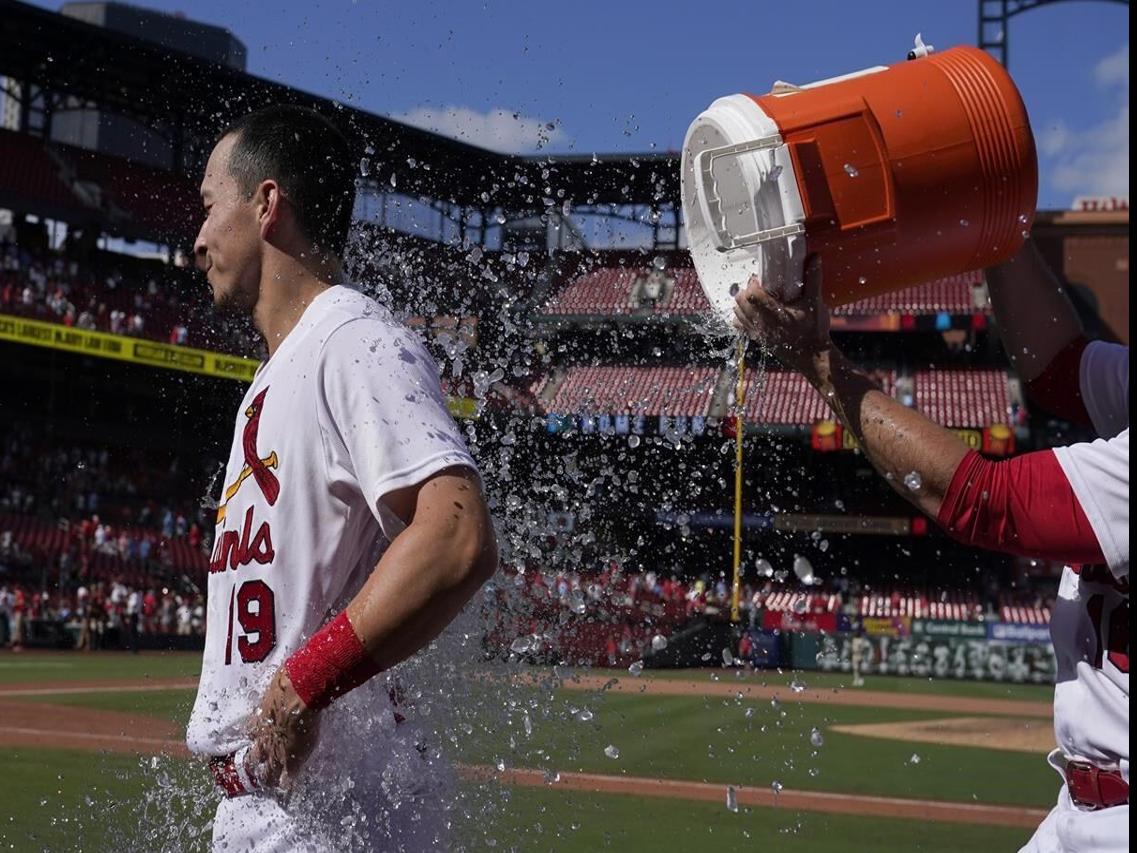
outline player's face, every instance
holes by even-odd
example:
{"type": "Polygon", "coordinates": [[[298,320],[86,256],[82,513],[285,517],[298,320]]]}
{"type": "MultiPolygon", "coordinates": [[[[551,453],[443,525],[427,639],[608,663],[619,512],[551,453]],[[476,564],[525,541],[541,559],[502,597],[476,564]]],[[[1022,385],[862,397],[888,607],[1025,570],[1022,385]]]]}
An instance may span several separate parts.
{"type": "Polygon", "coordinates": [[[229,158],[235,143],[233,135],[222,139],[215,147],[206,166],[201,188],[205,217],[194,245],[196,264],[205,274],[212,291],[215,308],[221,312],[247,315],[251,313],[258,299],[262,249],[258,208],[253,199],[245,197],[229,168],[229,158]]]}

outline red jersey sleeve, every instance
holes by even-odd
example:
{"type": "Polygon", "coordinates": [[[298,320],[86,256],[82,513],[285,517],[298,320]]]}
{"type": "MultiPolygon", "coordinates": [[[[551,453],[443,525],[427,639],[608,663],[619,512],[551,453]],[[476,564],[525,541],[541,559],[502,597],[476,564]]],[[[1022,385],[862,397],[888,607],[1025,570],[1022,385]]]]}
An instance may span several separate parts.
{"type": "Polygon", "coordinates": [[[936,520],[951,536],[965,543],[997,551],[1050,560],[1078,563],[1104,563],[1103,550],[1053,450],[1028,453],[1005,461],[991,461],[972,450],[958,465],[936,520]]]}

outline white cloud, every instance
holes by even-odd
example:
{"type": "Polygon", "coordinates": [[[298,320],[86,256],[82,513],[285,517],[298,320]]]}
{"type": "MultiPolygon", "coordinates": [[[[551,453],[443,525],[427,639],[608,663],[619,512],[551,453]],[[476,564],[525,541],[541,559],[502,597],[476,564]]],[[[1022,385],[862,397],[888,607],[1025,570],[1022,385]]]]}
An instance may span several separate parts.
{"type": "Polygon", "coordinates": [[[1095,78],[1099,84],[1108,85],[1118,83],[1123,85],[1128,92],[1129,80],[1129,45],[1126,44],[1115,53],[1102,59],[1095,68],[1095,78]]]}
{"type": "Polygon", "coordinates": [[[1047,161],[1048,181],[1054,188],[1072,195],[1129,196],[1129,47],[1128,42],[1118,51],[1103,58],[1095,68],[1094,77],[1097,87],[1105,91],[1106,98],[1116,104],[1117,113],[1095,125],[1080,130],[1060,123],[1041,135],[1038,142],[1040,152],[1047,161]]]}
{"type": "Polygon", "coordinates": [[[421,106],[400,115],[392,115],[393,119],[479,146],[504,153],[531,153],[547,147],[551,144],[566,142],[568,138],[559,123],[545,120],[498,108],[482,113],[466,107],[453,106],[439,107],[421,106]]]}

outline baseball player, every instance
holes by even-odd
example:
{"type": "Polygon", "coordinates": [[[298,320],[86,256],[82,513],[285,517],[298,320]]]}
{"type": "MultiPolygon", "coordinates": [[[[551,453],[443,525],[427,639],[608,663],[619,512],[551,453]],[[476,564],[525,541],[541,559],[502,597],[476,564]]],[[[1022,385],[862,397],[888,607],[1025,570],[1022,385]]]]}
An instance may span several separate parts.
{"type": "Polygon", "coordinates": [[[753,278],[737,296],[736,319],[747,332],[768,344],[780,361],[804,374],[856,437],[870,462],[900,493],[961,541],[995,550],[1070,563],[1062,577],[1050,628],[1058,665],[1054,712],[1057,748],[1047,759],[1063,780],[1057,804],[1023,850],[1034,853],[1128,850],[1129,721],[1128,660],[1129,560],[1128,347],[1085,340],[1075,311],[1032,243],[1013,259],[988,273],[989,288],[1006,349],[1036,400],[1056,412],[1093,426],[1100,439],[995,462],[967,449],[957,436],[882,392],[864,372],[846,360],[830,340],[828,313],[820,299],[822,270],[816,256],[807,261],[804,295],[789,305],[774,299],[753,278]]]}
{"type": "Polygon", "coordinates": [[[237,412],[209,569],[206,643],[199,689],[186,736],[191,751],[206,758],[223,794],[212,830],[215,851],[343,850],[425,850],[443,847],[447,768],[416,727],[411,710],[395,706],[386,679],[373,677],[410,656],[440,633],[497,566],[495,538],[474,463],[445,407],[434,363],[417,338],[372,300],[344,283],[340,259],[353,206],[353,169],[346,139],[318,114],[296,107],[271,107],[244,117],[222,135],[209,159],[200,189],[206,214],[194,247],[219,311],[249,316],[268,350],[237,412]]]}

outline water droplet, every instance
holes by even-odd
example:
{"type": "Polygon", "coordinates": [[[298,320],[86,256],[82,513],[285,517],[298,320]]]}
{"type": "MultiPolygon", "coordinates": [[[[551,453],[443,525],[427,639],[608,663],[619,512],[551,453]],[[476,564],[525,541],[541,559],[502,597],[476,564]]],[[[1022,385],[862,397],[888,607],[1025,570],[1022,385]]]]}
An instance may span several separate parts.
{"type": "Polygon", "coordinates": [[[900,108],[895,111],[895,115],[897,118],[901,118],[903,114],[903,112],[900,108]]]}
{"type": "Polygon", "coordinates": [[[733,786],[727,786],[726,797],[726,808],[733,813],[737,813],[739,809],[736,790],[733,786]]]}
{"type": "Polygon", "coordinates": [[[769,561],[763,558],[758,558],[755,562],[755,567],[759,576],[769,578],[773,576],[774,572],[773,567],[769,561]]]}
{"type": "Polygon", "coordinates": [[[793,570],[798,579],[807,584],[812,584],[814,581],[813,567],[809,560],[803,556],[799,555],[795,555],[793,563],[793,570]]]}
{"type": "Polygon", "coordinates": [[[510,651],[516,654],[526,654],[533,648],[534,642],[534,638],[528,634],[517,638],[513,641],[510,647],[510,651]]]}
{"type": "Polygon", "coordinates": [[[651,640],[651,646],[654,651],[660,651],[666,648],[668,643],[667,638],[659,634],[655,634],[651,640]]]}
{"type": "Polygon", "coordinates": [[[799,615],[805,613],[808,607],[808,603],[806,597],[799,597],[794,600],[792,607],[793,611],[799,615]]]}
{"type": "Polygon", "coordinates": [[[818,543],[818,547],[820,551],[825,552],[829,549],[829,543],[827,539],[823,539],[818,543]]]}
{"type": "Polygon", "coordinates": [[[722,659],[725,666],[733,666],[734,662],[734,658],[732,653],[729,648],[724,648],[722,651],[722,659]]]}
{"type": "Polygon", "coordinates": [[[656,255],[652,260],[652,265],[655,269],[660,270],[664,270],[667,264],[666,259],[660,255],[656,255]]]}
{"type": "Polygon", "coordinates": [[[805,691],[806,685],[795,677],[790,684],[790,688],[794,693],[799,694],[805,691]]]}
{"type": "Polygon", "coordinates": [[[913,765],[918,765],[921,761],[921,757],[917,753],[913,753],[907,762],[913,765]]]}
{"type": "Polygon", "coordinates": [[[817,728],[813,728],[810,733],[810,742],[813,747],[820,748],[824,745],[824,738],[822,732],[817,728]]]}
{"type": "Polygon", "coordinates": [[[371,162],[369,158],[365,157],[360,159],[360,171],[363,176],[369,176],[371,172],[371,162]]]}
{"type": "Polygon", "coordinates": [[[641,440],[640,436],[633,434],[628,436],[628,444],[632,449],[636,448],[640,446],[641,440]]]}
{"type": "Polygon", "coordinates": [[[858,284],[863,285],[867,283],[867,278],[863,276],[859,276],[861,277],[858,277],[858,284]]]}
{"type": "Polygon", "coordinates": [[[819,774],[819,769],[814,767],[815,768],[809,768],[808,772],[809,776],[813,777],[817,777],[819,774]]]}
{"type": "Polygon", "coordinates": [[[643,660],[637,660],[628,666],[628,671],[632,676],[637,677],[642,674],[644,667],[643,660]]]}
{"type": "Polygon", "coordinates": [[[523,726],[526,736],[531,737],[532,735],[532,722],[528,712],[523,712],[523,726]]]}
{"type": "Polygon", "coordinates": [[[611,759],[618,759],[620,755],[620,751],[615,745],[609,744],[604,750],[604,754],[611,759]]]}
{"type": "Polygon", "coordinates": [[[586,708],[582,708],[574,715],[576,720],[580,722],[590,722],[594,717],[593,712],[586,708]]]}
{"type": "Polygon", "coordinates": [[[859,176],[859,172],[856,167],[849,163],[845,163],[843,168],[846,173],[849,177],[854,178],[859,176]]]}
{"type": "Polygon", "coordinates": [[[1019,223],[1025,225],[1028,221],[1028,217],[1025,213],[1019,215],[1018,220],[1019,223]]]}
{"type": "Polygon", "coordinates": [[[774,780],[771,784],[771,789],[776,797],[784,788],[783,784],[779,780],[774,780]]]}
{"type": "Polygon", "coordinates": [[[905,486],[910,490],[914,492],[919,491],[922,485],[922,479],[919,473],[913,470],[904,476],[903,481],[905,486]]]}

